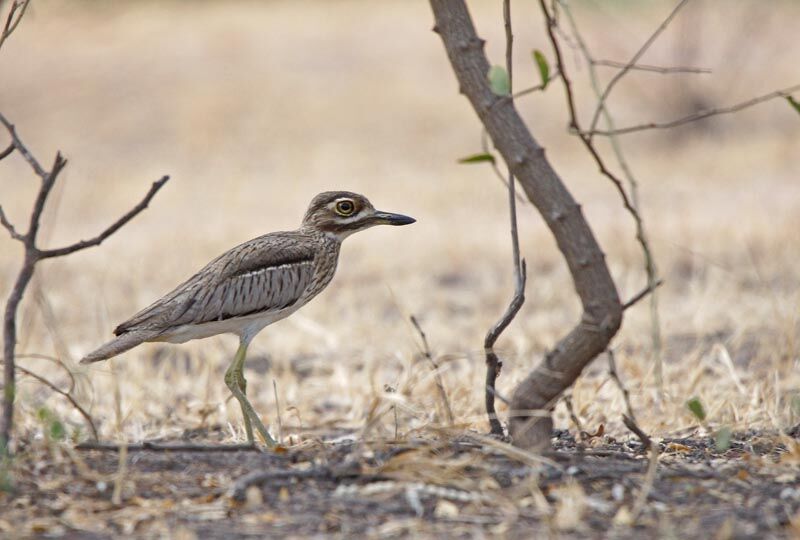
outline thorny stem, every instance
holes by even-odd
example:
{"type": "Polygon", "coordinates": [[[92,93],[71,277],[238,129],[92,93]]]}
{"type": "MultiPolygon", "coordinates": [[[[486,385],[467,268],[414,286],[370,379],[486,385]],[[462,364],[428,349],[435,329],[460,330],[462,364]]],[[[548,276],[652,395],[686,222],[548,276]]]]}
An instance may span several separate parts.
{"type": "MultiPolygon", "coordinates": [[[[502,317],[488,332],[484,341],[487,369],[485,389],[485,404],[492,434],[497,435],[503,435],[503,428],[497,417],[495,405],[495,390],[496,380],[502,367],[502,363],[494,350],[494,345],[501,334],[514,318],[524,302],[524,293],[526,278],[526,270],[525,263],[520,256],[516,210],[515,180],[509,166],[508,184],[508,197],[515,283],[515,290],[513,298],[502,317]]],[[[513,65],[513,34],[511,25],[510,0],[504,0],[503,5],[504,24],[506,40],[505,60],[509,83],[509,92],[512,97],[513,65]]]]}

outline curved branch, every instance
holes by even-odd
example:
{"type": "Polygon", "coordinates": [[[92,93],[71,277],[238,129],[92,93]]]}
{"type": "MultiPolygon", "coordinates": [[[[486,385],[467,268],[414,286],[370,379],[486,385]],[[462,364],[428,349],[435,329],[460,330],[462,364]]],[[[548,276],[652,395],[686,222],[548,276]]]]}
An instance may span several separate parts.
{"type": "Polygon", "coordinates": [[[89,240],[80,241],[68,246],[56,249],[42,250],[38,253],[41,259],[64,256],[86,248],[99,245],[105,240],[126,224],[137,215],[147,208],[150,202],[155,195],[169,179],[169,175],[165,175],[159,180],[153,183],[150,189],[142,200],[129,211],[112,224],[97,236],[89,240]]]}
{"type": "Polygon", "coordinates": [[[15,369],[37,381],[63,397],[75,408],[84,419],[92,433],[93,440],[98,441],[98,433],[92,418],[86,410],[81,406],[70,392],[66,392],[57,387],[56,385],[43,377],[28,369],[17,365],[15,369]]]}
{"type": "Polygon", "coordinates": [[[512,100],[503,100],[492,93],[487,78],[489,63],[483,50],[484,41],[478,37],[465,3],[461,0],[430,0],[436,23],[434,30],[440,34],[462,92],[469,100],[500,153],[553,234],[568,266],[583,307],[582,317],[573,330],[561,340],[540,365],[523,380],[514,392],[511,405],[512,411],[509,421],[510,432],[515,444],[529,448],[544,448],[549,446],[552,426],[550,415],[537,415],[536,410],[551,410],[556,399],[577,377],[586,365],[605,348],[622,323],[622,310],[618,294],[598,244],[579,207],[546,158],[544,149],[539,145],[523,122],[512,100]]]}
{"type": "Polygon", "coordinates": [[[1,152],[0,153],[0,160],[4,159],[14,151],[15,147],[14,143],[12,141],[6,149],[1,152]]]}

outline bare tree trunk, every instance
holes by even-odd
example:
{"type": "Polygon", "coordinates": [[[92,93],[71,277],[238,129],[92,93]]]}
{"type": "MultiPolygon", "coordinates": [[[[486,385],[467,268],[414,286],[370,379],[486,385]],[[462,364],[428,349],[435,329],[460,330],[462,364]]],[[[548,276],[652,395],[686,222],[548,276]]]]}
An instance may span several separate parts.
{"type": "Polygon", "coordinates": [[[10,439],[10,432],[13,425],[13,404],[16,392],[15,369],[14,357],[16,342],[16,314],[18,306],[22,299],[25,290],[33,275],[36,261],[31,259],[26,255],[24,262],[7,303],[4,315],[4,377],[2,421],[0,423],[0,453],[7,453],[10,439]]]}
{"type": "Polygon", "coordinates": [[[552,425],[550,413],[558,396],[573,383],[587,364],[606,347],[621,325],[622,309],[616,288],[605,262],[604,256],[578,205],[546,158],[544,149],[537,143],[518,114],[512,99],[492,94],[487,77],[490,65],[483,50],[485,42],[477,36],[469,12],[463,0],[430,0],[436,23],[434,29],[441,37],[462,92],[469,100],[495,145],[530,200],[538,210],[552,232],[569,268],[583,311],[580,321],[546,356],[543,362],[520,383],[512,398],[509,431],[516,445],[533,449],[549,448],[552,425]]]}

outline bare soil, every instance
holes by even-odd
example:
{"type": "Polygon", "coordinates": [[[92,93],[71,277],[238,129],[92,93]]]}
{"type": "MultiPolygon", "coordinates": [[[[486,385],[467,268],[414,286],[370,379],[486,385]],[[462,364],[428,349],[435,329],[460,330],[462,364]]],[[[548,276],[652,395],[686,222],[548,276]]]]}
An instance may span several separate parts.
{"type": "Polygon", "coordinates": [[[16,491],[0,494],[0,528],[8,537],[57,536],[70,538],[139,537],[214,538],[281,537],[442,537],[469,538],[482,536],[583,538],[696,537],[733,538],[790,538],[799,535],[800,493],[797,462],[800,455],[796,439],[757,432],[734,434],[729,450],[718,453],[713,437],[697,437],[659,440],[660,452],[654,474],[648,475],[651,459],[638,440],[618,441],[603,435],[578,443],[568,431],[555,433],[556,451],[542,459],[515,452],[504,444],[468,434],[458,437],[409,439],[401,442],[309,441],[277,452],[219,444],[206,432],[201,442],[186,439],[131,446],[124,452],[116,448],[90,449],[54,446],[23,450],[15,464],[16,491]]]}

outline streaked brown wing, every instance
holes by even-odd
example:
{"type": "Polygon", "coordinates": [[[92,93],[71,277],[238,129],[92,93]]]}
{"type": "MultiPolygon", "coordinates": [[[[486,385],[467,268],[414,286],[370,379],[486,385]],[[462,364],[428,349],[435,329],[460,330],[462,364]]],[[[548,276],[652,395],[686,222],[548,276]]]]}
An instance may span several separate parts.
{"type": "Polygon", "coordinates": [[[244,316],[262,312],[276,311],[292,305],[300,299],[314,277],[314,245],[304,241],[299,232],[281,232],[268,234],[235,247],[213,261],[187,281],[116,328],[116,336],[138,328],[167,330],[172,327],[188,324],[198,324],[244,316]]]}

